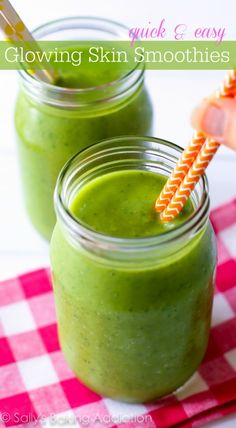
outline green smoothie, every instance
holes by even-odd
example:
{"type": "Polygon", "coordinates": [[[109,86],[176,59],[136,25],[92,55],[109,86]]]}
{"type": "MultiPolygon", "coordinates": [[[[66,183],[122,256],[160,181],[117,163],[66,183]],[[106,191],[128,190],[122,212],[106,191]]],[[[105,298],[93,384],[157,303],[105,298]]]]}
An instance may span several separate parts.
{"type": "MultiPolygon", "coordinates": [[[[211,225],[208,221],[203,229],[175,250],[171,251],[171,246],[175,247],[174,240],[170,245],[169,255],[160,250],[157,256],[150,257],[150,252],[139,260],[130,262],[128,252],[126,260],[116,260],[115,256],[106,258],[100,250],[90,251],[89,242],[77,244],[68,236],[61,221],[58,221],[52,237],[51,254],[54,287],[60,340],[64,354],[70,366],[82,382],[100,394],[129,402],[143,402],[158,398],[173,391],[184,383],[194,372],[203,358],[207,345],[210,325],[215,264],[216,260],[215,243],[211,225]]],[[[68,208],[74,219],[89,230],[111,237],[128,239],[149,238],[172,232],[186,222],[194,213],[193,201],[189,200],[182,212],[171,224],[161,223],[159,215],[154,210],[154,203],[166,180],[164,176],[149,171],[137,170],[123,170],[105,173],[86,182],[73,197],[68,208]]]]}
{"type": "Polygon", "coordinates": [[[71,213],[79,220],[87,226],[98,232],[111,236],[123,238],[137,238],[149,236],[154,236],[174,228],[179,224],[183,223],[193,212],[193,206],[190,199],[174,222],[168,223],[161,222],[159,214],[155,212],[154,207],[155,200],[157,196],[161,191],[166,181],[166,177],[146,171],[129,170],[125,171],[123,170],[101,176],[91,182],[87,186],[83,187],[74,199],[70,207],[71,213]]]}
{"type": "Polygon", "coordinates": [[[15,122],[18,139],[21,172],[26,205],[29,216],[36,229],[46,238],[50,238],[55,221],[55,216],[53,206],[53,194],[58,174],[62,167],[71,156],[85,148],[103,139],[119,135],[138,134],[150,135],[152,124],[152,110],[149,98],[144,86],[142,74],[137,82],[131,82],[125,89],[123,79],[125,70],[119,70],[119,66],[110,68],[105,62],[98,70],[93,68],[84,70],[82,68],[60,71],[54,86],[48,88],[29,82],[23,83],[16,105],[15,122]],[[82,89],[78,94],[73,93],[73,89],[82,89]],[[66,92],[61,91],[66,88],[66,92]]]}

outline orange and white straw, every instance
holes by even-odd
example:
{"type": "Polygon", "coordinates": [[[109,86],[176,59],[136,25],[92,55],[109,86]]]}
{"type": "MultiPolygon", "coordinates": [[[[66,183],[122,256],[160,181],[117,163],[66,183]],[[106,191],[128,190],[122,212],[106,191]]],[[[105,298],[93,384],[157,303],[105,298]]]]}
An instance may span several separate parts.
{"type": "MultiPolygon", "coordinates": [[[[4,33],[7,40],[11,41],[12,43],[17,42],[30,42],[31,48],[34,46],[40,49],[37,44],[31,33],[27,28],[11,4],[8,0],[0,0],[0,27],[4,33]]],[[[53,83],[54,79],[52,75],[49,71],[42,68],[42,64],[39,64],[39,68],[33,70],[34,75],[38,78],[48,83],[53,83]]]]}
{"type": "Polygon", "coordinates": [[[172,197],[175,193],[194,161],[206,140],[205,134],[198,132],[194,132],[191,140],[187,148],[183,152],[180,158],[171,174],[158,199],[156,202],[155,208],[157,212],[162,212],[166,207],[169,203],[172,197]]]}
{"type": "MultiPolygon", "coordinates": [[[[161,219],[165,222],[170,222],[177,216],[184,206],[192,191],[202,175],[203,175],[209,163],[219,148],[220,144],[209,138],[203,133],[195,131],[191,141],[182,154],[177,164],[163,189],[156,202],[155,207],[156,211],[161,213],[161,219]]],[[[215,97],[234,97],[236,94],[236,72],[234,69],[226,76],[220,89],[215,93],[215,97]]]]}
{"type": "Polygon", "coordinates": [[[220,144],[211,139],[207,139],[202,149],[199,153],[174,195],[169,203],[165,209],[161,214],[161,220],[165,222],[169,222],[173,220],[180,212],[183,208],[191,193],[200,179],[208,165],[212,159],[218,149],[220,144]]]}

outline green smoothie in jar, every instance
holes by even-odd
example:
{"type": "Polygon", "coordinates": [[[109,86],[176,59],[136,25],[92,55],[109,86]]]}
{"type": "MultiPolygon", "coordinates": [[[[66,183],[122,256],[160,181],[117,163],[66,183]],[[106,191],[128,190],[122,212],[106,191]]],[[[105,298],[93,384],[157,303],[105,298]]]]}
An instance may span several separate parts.
{"type": "MultiPolygon", "coordinates": [[[[152,109],[149,97],[144,85],[144,70],[140,66],[128,72],[116,66],[105,63],[97,69],[92,67],[85,71],[80,67],[72,67],[70,71],[58,75],[54,85],[49,85],[39,81],[25,72],[21,72],[21,88],[16,105],[15,120],[21,173],[26,206],[30,219],[37,230],[46,238],[50,239],[55,220],[53,204],[53,194],[58,174],[65,163],[71,156],[83,149],[103,139],[119,135],[145,134],[150,135],[152,131],[152,109]]],[[[107,40],[127,38],[128,30],[116,23],[97,18],[72,18],[51,22],[33,32],[36,39],[51,38],[68,39],[72,38],[100,40],[106,36],[107,40]]]]}
{"type": "Polygon", "coordinates": [[[72,159],[64,168],[59,178],[55,195],[56,210],[58,219],[51,242],[51,260],[60,342],[67,362],[81,381],[95,391],[103,395],[129,402],[144,402],[161,397],[177,389],[190,377],[200,364],[206,349],[209,335],[216,259],[216,250],[214,234],[208,218],[209,206],[206,177],[201,180],[183,210],[173,222],[167,224],[160,222],[160,216],[154,210],[155,201],[176,161],[180,151],[176,146],[162,140],[148,138],[128,137],[108,141],[91,147],[72,159]]]}

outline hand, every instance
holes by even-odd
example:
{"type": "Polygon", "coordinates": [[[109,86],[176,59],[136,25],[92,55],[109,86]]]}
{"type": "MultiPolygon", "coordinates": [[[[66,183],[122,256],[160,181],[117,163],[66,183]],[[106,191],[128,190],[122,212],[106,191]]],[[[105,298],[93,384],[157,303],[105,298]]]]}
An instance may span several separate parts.
{"type": "Polygon", "coordinates": [[[236,150],[236,99],[230,98],[214,99],[204,100],[194,111],[192,115],[192,124],[194,128],[200,131],[205,132],[209,136],[214,138],[218,142],[224,144],[232,149],[236,150]]]}

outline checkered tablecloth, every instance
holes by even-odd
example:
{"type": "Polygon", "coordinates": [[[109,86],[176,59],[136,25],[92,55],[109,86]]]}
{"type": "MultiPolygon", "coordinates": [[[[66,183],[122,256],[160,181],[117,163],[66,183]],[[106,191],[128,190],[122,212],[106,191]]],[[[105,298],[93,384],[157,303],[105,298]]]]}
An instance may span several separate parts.
{"type": "Polygon", "coordinates": [[[146,405],[130,405],[99,396],[84,386],[76,379],[64,360],[58,341],[53,298],[49,270],[44,268],[0,283],[0,407],[1,419],[0,426],[26,425],[30,423],[34,426],[71,426],[95,428],[162,428],[176,425],[187,428],[195,427],[236,410],[236,200],[212,211],[211,220],[217,236],[218,250],[217,286],[214,300],[212,326],[208,351],[198,371],[186,385],[176,393],[156,402],[146,405]]]}

